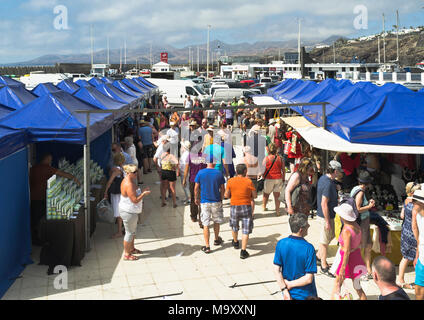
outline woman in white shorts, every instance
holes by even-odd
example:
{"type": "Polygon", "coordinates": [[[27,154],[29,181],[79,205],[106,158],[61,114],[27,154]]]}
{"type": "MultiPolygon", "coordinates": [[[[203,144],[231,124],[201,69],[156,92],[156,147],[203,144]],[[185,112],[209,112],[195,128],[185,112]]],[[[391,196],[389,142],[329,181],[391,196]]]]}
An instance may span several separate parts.
{"type": "Polygon", "coordinates": [[[123,243],[124,245],[124,260],[134,261],[139,259],[133,254],[141,254],[142,252],[134,247],[134,243],[137,227],[138,218],[142,211],[143,202],[142,201],[145,196],[150,194],[150,188],[144,188],[143,193],[137,185],[137,173],[138,167],[134,165],[127,165],[123,167],[126,175],[121,184],[121,193],[119,205],[119,213],[122,219],[125,229],[125,235],[123,243]]]}
{"type": "Polygon", "coordinates": [[[270,194],[272,193],[274,194],[276,215],[279,216],[280,214],[279,210],[280,206],[279,196],[284,182],[285,170],[285,166],[284,161],[277,153],[277,148],[274,143],[270,143],[268,147],[269,151],[269,155],[263,160],[263,167],[265,167],[264,179],[263,202],[263,210],[267,212],[267,204],[270,194]]]}

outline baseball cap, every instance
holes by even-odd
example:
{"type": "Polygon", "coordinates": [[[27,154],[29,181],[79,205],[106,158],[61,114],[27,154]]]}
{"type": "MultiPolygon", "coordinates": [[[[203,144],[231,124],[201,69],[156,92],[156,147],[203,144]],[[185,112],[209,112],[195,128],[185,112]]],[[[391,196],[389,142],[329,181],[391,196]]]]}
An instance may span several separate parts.
{"type": "Polygon", "coordinates": [[[330,160],[329,167],[336,170],[340,172],[342,172],[342,168],[341,164],[337,161],[336,160],[332,160],[331,162],[330,160]]]}

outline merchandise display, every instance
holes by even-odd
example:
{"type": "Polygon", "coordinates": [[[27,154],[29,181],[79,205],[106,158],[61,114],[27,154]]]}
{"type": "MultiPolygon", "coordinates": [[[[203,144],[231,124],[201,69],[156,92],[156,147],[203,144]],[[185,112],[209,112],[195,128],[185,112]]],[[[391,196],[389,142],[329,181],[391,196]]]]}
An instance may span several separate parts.
{"type": "MultiPolygon", "coordinates": [[[[75,181],[54,175],[48,180],[47,187],[47,209],[46,216],[47,220],[74,219],[84,202],[84,191],[82,186],[78,186],[75,181]]],[[[74,176],[80,181],[84,181],[84,164],[83,159],[78,160],[75,164],[71,164],[65,159],[61,159],[59,162],[59,170],[72,174],[74,176]]],[[[91,159],[90,164],[90,182],[93,184],[100,182],[104,176],[103,169],[91,159]]]]}

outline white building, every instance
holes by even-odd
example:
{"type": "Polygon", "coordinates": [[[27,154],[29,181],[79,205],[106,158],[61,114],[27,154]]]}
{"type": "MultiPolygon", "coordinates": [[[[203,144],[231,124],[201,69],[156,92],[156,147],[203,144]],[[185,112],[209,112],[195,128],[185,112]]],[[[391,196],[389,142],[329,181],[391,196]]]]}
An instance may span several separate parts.
{"type": "Polygon", "coordinates": [[[164,62],[160,62],[155,64],[152,66],[152,72],[169,72],[171,71],[171,67],[170,64],[164,62]]]}

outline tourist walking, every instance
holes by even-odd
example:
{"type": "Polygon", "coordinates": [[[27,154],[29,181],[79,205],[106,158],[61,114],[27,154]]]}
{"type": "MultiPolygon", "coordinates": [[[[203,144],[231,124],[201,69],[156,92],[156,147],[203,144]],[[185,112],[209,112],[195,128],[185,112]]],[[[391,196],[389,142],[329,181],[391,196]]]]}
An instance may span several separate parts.
{"type": "Polygon", "coordinates": [[[340,250],[340,261],[336,273],[336,277],[332,294],[332,300],[336,296],[340,297],[341,288],[345,279],[351,279],[361,301],[368,299],[360,286],[359,278],[361,277],[361,272],[365,269],[365,265],[361,255],[360,247],[361,239],[361,228],[356,222],[357,217],[351,205],[344,203],[339,206],[334,208],[334,211],[339,215],[343,225],[343,229],[339,236],[340,250]]]}
{"type": "Polygon", "coordinates": [[[278,241],[274,257],[274,273],[279,287],[282,293],[284,300],[305,300],[309,297],[316,297],[317,293],[314,276],[317,272],[317,266],[315,252],[313,245],[309,243],[304,239],[308,232],[309,227],[308,218],[305,214],[299,213],[289,216],[289,222],[292,234],[288,237],[278,241]]]}
{"type": "Polygon", "coordinates": [[[398,284],[403,288],[410,289],[414,289],[414,283],[406,283],[404,277],[406,269],[409,263],[414,261],[416,254],[417,242],[414,236],[412,228],[412,218],[413,204],[412,197],[415,191],[421,189],[421,185],[417,183],[413,182],[409,182],[406,186],[406,193],[407,197],[404,202],[404,205],[401,212],[401,218],[403,221],[402,225],[401,238],[401,247],[402,259],[399,265],[399,279],[398,284]]]}
{"type": "Polygon", "coordinates": [[[296,172],[292,174],[289,180],[285,190],[285,196],[287,212],[290,215],[300,212],[309,215],[311,211],[311,191],[312,185],[310,179],[315,173],[314,164],[312,160],[308,158],[302,159],[298,168],[296,172]],[[297,192],[297,197],[295,205],[292,201],[293,200],[292,195],[297,192]]]}
{"type": "Polygon", "coordinates": [[[181,157],[179,161],[180,181],[185,195],[185,200],[184,198],[183,202],[185,205],[190,204],[190,188],[188,184],[187,186],[187,183],[184,184],[185,167],[189,164],[189,160],[191,143],[188,141],[183,141],[181,144],[181,157]]]}
{"type": "Polygon", "coordinates": [[[330,267],[327,262],[327,257],[328,245],[335,237],[335,230],[334,223],[335,213],[334,209],[338,204],[338,194],[335,182],[334,181],[338,175],[342,175],[342,168],[340,163],[332,159],[329,164],[325,175],[324,175],[318,180],[317,191],[317,215],[321,225],[321,231],[319,249],[317,253],[317,258],[321,265],[321,273],[325,274],[330,277],[334,277],[334,275],[330,273],[330,267]]]}
{"type": "Polygon", "coordinates": [[[279,198],[282,187],[283,186],[285,173],[284,170],[285,167],[283,159],[277,154],[277,148],[272,142],[269,146],[269,150],[270,154],[264,158],[263,163],[263,167],[265,167],[266,171],[263,177],[264,181],[263,198],[263,210],[267,212],[267,203],[270,195],[272,192],[274,196],[276,215],[279,216],[280,214],[279,210],[280,208],[280,203],[279,198]]]}
{"type": "Polygon", "coordinates": [[[416,190],[413,195],[412,199],[414,204],[413,213],[412,227],[415,237],[417,241],[417,245],[416,256],[414,260],[415,274],[415,292],[416,300],[424,300],[424,190],[416,190]]]}
{"type": "Polygon", "coordinates": [[[375,201],[372,199],[368,201],[365,194],[366,189],[370,186],[373,180],[372,176],[366,171],[360,172],[358,177],[359,185],[355,187],[351,191],[350,196],[355,199],[356,205],[357,206],[361,221],[360,224],[362,237],[361,244],[361,249],[364,249],[364,259],[368,272],[363,278],[363,280],[372,280],[371,259],[371,255],[372,243],[370,231],[370,211],[375,205],[375,201]]]}
{"type": "Polygon", "coordinates": [[[166,207],[166,193],[168,189],[172,192],[171,193],[173,204],[173,208],[177,208],[176,197],[176,181],[179,174],[178,158],[171,152],[171,147],[170,138],[168,138],[166,143],[163,146],[163,152],[160,157],[161,158],[160,165],[161,187],[161,191],[162,207],[166,207]]]}
{"type": "Polygon", "coordinates": [[[249,237],[253,229],[254,200],[257,196],[256,190],[251,180],[246,177],[247,173],[247,166],[244,164],[238,164],[236,167],[236,172],[237,176],[228,180],[225,195],[226,198],[230,198],[230,227],[232,230],[232,235],[233,237],[232,244],[235,249],[239,249],[238,233],[240,221],[242,222],[242,243],[240,255],[240,259],[245,259],[250,256],[246,249],[249,237]]]}
{"type": "Polygon", "coordinates": [[[133,261],[139,259],[133,254],[141,254],[142,252],[134,247],[134,243],[139,215],[142,211],[143,205],[142,201],[144,197],[150,194],[150,189],[146,188],[142,191],[138,187],[136,181],[138,168],[134,165],[125,165],[123,168],[126,174],[126,175],[121,184],[121,195],[119,205],[119,214],[122,219],[125,230],[125,234],[123,243],[124,247],[124,255],[123,259],[133,261]]]}
{"type": "Polygon", "coordinates": [[[104,198],[108,200],[108,195],[110,191],[110,200],[116,221],[118,229],[116,233],[112,235],[112,238],[117,238],[122,236],[122,226],[123,222],[119,214],[119,204],[121,193],[121,184],[124,178],[124,172],[123,167],[125,160],[125,158],[122,153],[115,153],[113,156],[114,167],[111,168],[109,174],[109,179],[106,185],[104,194],[104,198]]]}
{"type": "Polygon", "coordinates": [[[215,238],[214,245],[216,246],[221,245],[223,241],[221,237],[219,236],[220,226],[223,222],[223,210],[222,201],[224,197],[225,189],[225,180],[221,171],[215,169],[214,160],[207,162],[207,168],[200,170],[195,179],[195,203],[201,206],[201,220],[203,227],[203,232],[205,243],[201,250],[206,253],[211,253],[210,244],[210,235],[209,226],[213,223],[214,234],[215,238]]]}
{"type": "Polygon", "coordinates": [[[143,174],[146,174],[152,172],[152,167],[154,152],[153,146],[154,136],[153,131],[151,126],[147,121],[141,120],[140,122],[139,135],[141,142],[143,146],[142,150],[143,166],[143,174]]]}

